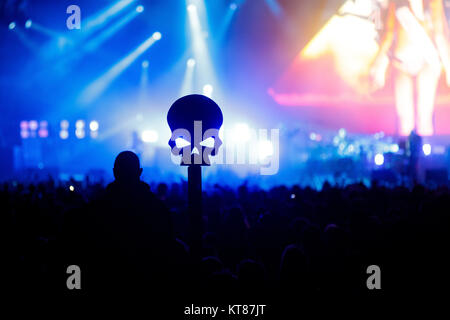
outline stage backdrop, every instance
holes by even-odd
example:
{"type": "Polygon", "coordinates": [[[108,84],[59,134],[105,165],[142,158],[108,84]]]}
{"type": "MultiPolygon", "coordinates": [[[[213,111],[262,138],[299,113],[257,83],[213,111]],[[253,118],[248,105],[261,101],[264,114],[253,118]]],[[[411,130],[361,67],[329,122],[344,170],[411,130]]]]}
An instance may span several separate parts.
{"type": "MultiPolygon", "coordinates": [[[[386,82],[383,88],[376,90],[372,87],[369,75],[370,69],[379,49],[380,28],[385,13],[381,5],[383,1],[359,0],[348,0],[299,53],[290,66],[267,92],[282,106],[296,108],[300,117],[306,116],[321,125],[332,127],[344,127],[350,131],[364,133],[383,131],[388,134],[396,134],[398,128],[393,86],[393,68],[390,62],[387,71],[386,82]]],[[[435,135],[450,135],[450,91],[445,82],[445,75],[442,71],[436,97],[434,120],[435,135]]]]}

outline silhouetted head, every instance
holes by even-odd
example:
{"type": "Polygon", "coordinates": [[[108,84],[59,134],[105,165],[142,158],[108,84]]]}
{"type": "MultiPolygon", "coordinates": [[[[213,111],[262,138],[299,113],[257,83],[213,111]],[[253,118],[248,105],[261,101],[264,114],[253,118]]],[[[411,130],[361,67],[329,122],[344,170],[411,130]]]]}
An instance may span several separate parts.
{"type": "Polygon", "coordinates": [[[143,169],[140,166],[140,162],[138,156],[134,153],[130,151],[123,151],[116,157],[113,170],[116,181],[123,182],[132,182],[139,181],[143,169]]]}

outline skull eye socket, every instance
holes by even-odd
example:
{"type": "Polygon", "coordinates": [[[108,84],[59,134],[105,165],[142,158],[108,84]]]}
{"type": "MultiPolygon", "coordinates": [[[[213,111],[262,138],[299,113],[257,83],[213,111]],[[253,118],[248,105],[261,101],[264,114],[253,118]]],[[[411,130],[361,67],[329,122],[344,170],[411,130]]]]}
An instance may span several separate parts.
{"type": "Polygon", "coordinates": [[[181,137],[175,139],[175,143],[177,148],[183,148],[190,145],[191,143],[185,139],[181,137]]]}
{"type": "Polygon", "coordinates": [[[210,137],[200,142],[200,145],[208,148],[214,148],[215,143],[215,139],[212,137],[210,137]]]}

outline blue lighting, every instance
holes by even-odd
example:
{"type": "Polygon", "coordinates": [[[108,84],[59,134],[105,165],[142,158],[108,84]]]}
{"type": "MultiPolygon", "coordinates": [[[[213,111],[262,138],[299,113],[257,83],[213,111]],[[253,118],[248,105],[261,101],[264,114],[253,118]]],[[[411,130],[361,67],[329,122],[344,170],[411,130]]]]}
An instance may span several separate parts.
{"type": "Polygon", "coordinates": [[[9,29],[12,30],[16,27],[16,23],[15,22],[11,22],[9,25],[9,29]]]}
{"type": "Polygon", "coordinates": [[[28,19],[25,24],[25,28],[27,28],[27,29],[31,27],[32,25],[32,20],[28,19]]]}
{"type": "Polygon", "coordinates": [[[140,5],[136,7],[136,11],[139,13],[142,13],[144,10],[144,6],[140,5]]]}

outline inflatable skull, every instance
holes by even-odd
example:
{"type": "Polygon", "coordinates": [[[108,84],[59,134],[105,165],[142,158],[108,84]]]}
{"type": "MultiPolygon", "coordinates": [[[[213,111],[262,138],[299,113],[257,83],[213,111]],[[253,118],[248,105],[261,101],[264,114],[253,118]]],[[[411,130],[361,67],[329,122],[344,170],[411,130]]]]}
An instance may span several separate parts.
{"type": "Polygon", "coordinates": [[[222,143],[219,137],[219,130],[223,122],[223,115],[218,105],[212,100],[204,95],[192,94],[183,97],[175,101],[170,108],[167,116],[167,120],[172,133],[171,139],[168,141],[174,155],[182,155],[181,165],[210,165],[210,161],[209,156],[215,156],[222,143]]]}

